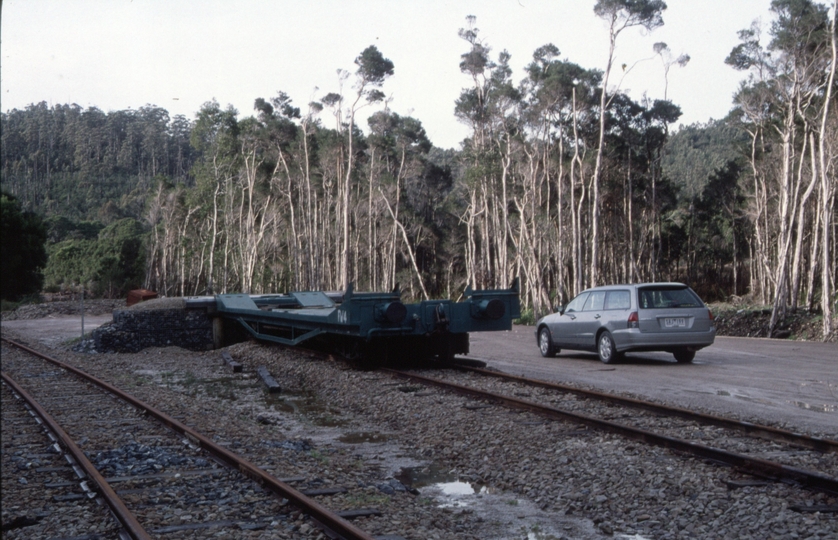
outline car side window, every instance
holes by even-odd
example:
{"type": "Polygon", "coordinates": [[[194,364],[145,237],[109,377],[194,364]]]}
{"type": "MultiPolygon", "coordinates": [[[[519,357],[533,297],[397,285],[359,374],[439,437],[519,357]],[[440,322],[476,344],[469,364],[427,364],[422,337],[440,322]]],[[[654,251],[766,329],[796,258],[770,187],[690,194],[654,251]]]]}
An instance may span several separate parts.
{"type": "Polygon", "coordinates": [[[584,311],[597,311],[602,310],[604,305],[606,293],[605,291],[595,291],[591,292],[586,302],[584,307],[584,311]]]}
{"type": "Polygon", "coordinates": [[[582,293],[568,303],[565,309],[565,312],[575,312],[582,311],[585,301],[589,295],[589,293],[582,293]]]}
{"type": "Polygon", "coordinates": [[[626,290],[619,290],[617,291],[609,291],[606,296],[605,305],[605,310],[630,309],[630,292],[626,290]]]}

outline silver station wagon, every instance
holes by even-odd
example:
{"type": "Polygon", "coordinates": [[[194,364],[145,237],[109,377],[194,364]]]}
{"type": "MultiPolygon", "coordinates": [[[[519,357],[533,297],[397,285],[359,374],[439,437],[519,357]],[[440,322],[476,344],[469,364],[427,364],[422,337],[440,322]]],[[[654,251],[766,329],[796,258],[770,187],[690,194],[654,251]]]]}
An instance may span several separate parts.
{"type": "Polygon", "coordinates": [[[715,327],[713,315],[696,293],[683,283],[646,283],[641,284],[601,286],[585,290],[557,312],[541,318],[536,324],[535,334],[541,354],[546,357],[552,357],[563,349],[590,351],[596,351],[601,361],[607,363],[618,361],[626,351],[670,351],[679,363],[691,363],[697,351],[714,343],[715,327]]]}

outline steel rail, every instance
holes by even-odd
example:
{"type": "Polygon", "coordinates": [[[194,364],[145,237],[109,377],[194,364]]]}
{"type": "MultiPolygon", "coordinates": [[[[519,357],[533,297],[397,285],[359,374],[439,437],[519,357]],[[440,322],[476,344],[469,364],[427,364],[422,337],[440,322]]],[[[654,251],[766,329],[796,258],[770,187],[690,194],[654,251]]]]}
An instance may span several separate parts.
{"type": "Polygon", "coordinates": [[[667,436],[578,413],[564,410],[530,401],[494,393],[433,378],[391,369],[384,369],[384,371],[406,379],[440,387],[462,394],[499,402],[509,406],[530,411],[551,417],[559,417],[567,419],[649,444],[677,450],[696,456],[734,466],[752,475],[784,481],[791,481],[808,488],[831,493],[838,493],[838,479],[818,472],[801,469],[761,459],[693,443],[685,440],[667,436]]]}
{"type": "Polygon", "coordinates": [[[663,405],[627,397],[618,396],[601,392],[581,389],[557,383],[535,379],[479,368],[457,365],[460,370],[528,384],[575,394],[584,397],[592,397],[617,404],[646,410],[671,416],[676,416],[710,425],[743,431],[768,440],[780,441],[805,447],[814,450],[826,453],[831,452],[838,452],[838,441],[834,440],[808,436],[777,428],[735,420],[697,412],[682,408],[663,405]]]}
{"type": "Polygon", "coordinates": [[[261,484],[283,498],[287,499],[336,535],[347,540],[375,540],[373,536],[355,526],[297,490],[232,452],[220,446],[207,437],[166,414],[104,381],[77,368],[7,338],[3,337],[2,340],[71,372],[85,380],[89,381],[119,397],[144,413],[152,416],[163,424],[228,465],[261,484]]]}
{"type": "Polygon", "coordinates": [[[134,514],[130,512],[123,501],[99,472],[73,440],[50,414],[27,392],[13,379],[4,372],[0,372],[3,381],[28,404],[38,417],[45,423],[47,427],[59,440],[61,444],[70,454],[75,461],[94,484],[97,490],[128,535],[135,540],[151,540],[152,538],[141,525],[134,514]]]}

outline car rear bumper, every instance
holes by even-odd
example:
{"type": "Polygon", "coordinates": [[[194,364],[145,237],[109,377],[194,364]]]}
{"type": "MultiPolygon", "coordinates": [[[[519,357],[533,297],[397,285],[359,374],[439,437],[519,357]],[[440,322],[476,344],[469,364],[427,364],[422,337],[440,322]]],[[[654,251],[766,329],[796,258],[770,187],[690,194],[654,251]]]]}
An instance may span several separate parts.
{"type": "Polygon", "coordinates": [[[636,350],[642,350],[646,351],[684,349],[698,350],[714,343],[716,330],[712,327],[709,331],[669,332],[643,333],[636,329],[627,329],[623,331],[617,331],[612,333],[618,352],[636,350]]]}

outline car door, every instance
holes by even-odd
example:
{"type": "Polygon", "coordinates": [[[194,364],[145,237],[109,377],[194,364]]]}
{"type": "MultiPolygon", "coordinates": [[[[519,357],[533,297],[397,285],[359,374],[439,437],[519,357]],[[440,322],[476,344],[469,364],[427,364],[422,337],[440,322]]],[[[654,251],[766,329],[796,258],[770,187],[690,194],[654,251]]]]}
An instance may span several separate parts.
{"type": "Polygon", "coordinates": [[[576,331],[575,338],[575,346],[584,350],[595,350],[597,333],[602,324],[602,314],[606,295],[606,291],[592,291],[587,298],[582,311],[579,313],[574,325],[576,331]]]}
{"type": "Polygon", "coordinates": [[[561,312],[555,314],[551,317],[551,321],[548,325],[550,329],[553,343],[557,348],[561,348],[576,349],[578,341],[575,337],[577,331],[575,325],[582,310],[589,293],[583,292],[566,305],[561,312]]]}
{"type": "Polygon", "coordinates": [[[629,318],[631,311],[631,292],[626,289],[624,290],[609,290],[606,295],[605,304],[600,322],[602,327],[607,328],[611,333],[616,346],[620,351],[627,343],[628,337],[625,331],[629,326],[629,318]]]}

